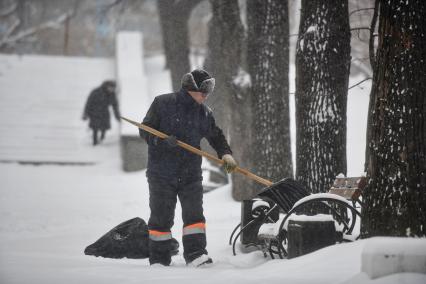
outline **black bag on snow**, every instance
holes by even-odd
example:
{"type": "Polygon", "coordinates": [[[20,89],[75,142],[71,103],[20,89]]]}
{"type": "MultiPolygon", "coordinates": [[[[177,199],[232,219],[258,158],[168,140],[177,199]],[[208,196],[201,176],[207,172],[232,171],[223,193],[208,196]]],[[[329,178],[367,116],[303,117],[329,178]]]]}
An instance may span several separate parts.
{"type": "MultiPolygon", "coordinates": [[[[145,258],[149,257],[149,251],[148,244],[149,240],[148,227],[144,220],[138,217],[134,218],[119,224],[104,235],[94,243],[85,248],[84,253],[87,255],[99,256],[109,258],[124,258],[122,257],[137,259],[145,258]]],[[[178,252],[179,244],[176,239],[173,238],[171,244],[171,254],[175,256],[178,252]]]]}

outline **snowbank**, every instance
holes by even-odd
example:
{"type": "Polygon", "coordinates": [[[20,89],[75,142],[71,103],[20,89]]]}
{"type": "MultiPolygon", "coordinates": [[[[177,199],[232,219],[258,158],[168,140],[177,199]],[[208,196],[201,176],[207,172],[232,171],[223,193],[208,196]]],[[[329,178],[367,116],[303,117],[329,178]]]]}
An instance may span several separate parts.
{"type": "Polygon", "coordinates": [[[397,273],[421,273],[426,274],[426,239],[377,237],[369,240],[362,253],[362,266],[361,270],[366,273],[369,277],[373,279],[397,273]]]}

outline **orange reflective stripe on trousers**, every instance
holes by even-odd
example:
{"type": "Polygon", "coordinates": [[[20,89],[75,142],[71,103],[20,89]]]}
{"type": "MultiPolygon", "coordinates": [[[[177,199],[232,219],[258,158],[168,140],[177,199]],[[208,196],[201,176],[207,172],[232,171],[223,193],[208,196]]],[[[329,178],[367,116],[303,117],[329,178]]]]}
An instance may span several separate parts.
{"type": "Polygon", "coordinates": [[[149,230],[149,238],[154,241],[163,241],[168,240],[172,238],[171,232],[164,232],[153,230],[149,230]]]}
{"type": "Polygon", "coordinates": [[[183,230],[183,235],[198,234],[205,234],[205,227],[206,229],[205,223],[196,223],[184,227],[183,230]]]}

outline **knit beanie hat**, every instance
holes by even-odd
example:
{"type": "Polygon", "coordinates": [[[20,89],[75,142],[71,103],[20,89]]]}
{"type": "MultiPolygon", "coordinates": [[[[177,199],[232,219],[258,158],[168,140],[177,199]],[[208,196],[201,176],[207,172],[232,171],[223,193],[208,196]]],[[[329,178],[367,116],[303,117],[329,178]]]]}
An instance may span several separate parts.
{"type": "Polygon", "coordinates": [[[192,91],[201,92],[208,95],[212,93],[214,89],[215,83],[215,79],[208,74],[209,73],[204,70],[200,69],[196,69],[189,73],[183,75],[181,83],[182,83],[182,88],[187,91],[192,91]]]}

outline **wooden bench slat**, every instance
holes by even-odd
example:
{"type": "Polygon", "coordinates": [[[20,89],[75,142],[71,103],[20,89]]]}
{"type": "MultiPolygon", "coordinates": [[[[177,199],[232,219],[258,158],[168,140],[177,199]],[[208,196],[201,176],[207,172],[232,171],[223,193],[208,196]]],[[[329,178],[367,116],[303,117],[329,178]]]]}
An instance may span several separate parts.
{"type": "Polygon", "coordinates": [[[361,195],[363,190],[367,184],[367,180],[366,177],[346,177],[342,178],[338,177],[339,178],[336,178],[332,186],[329,191],[329,193],[335,194],[343,197],[350,200],[357,200],[360,196],[361,195]]]}

